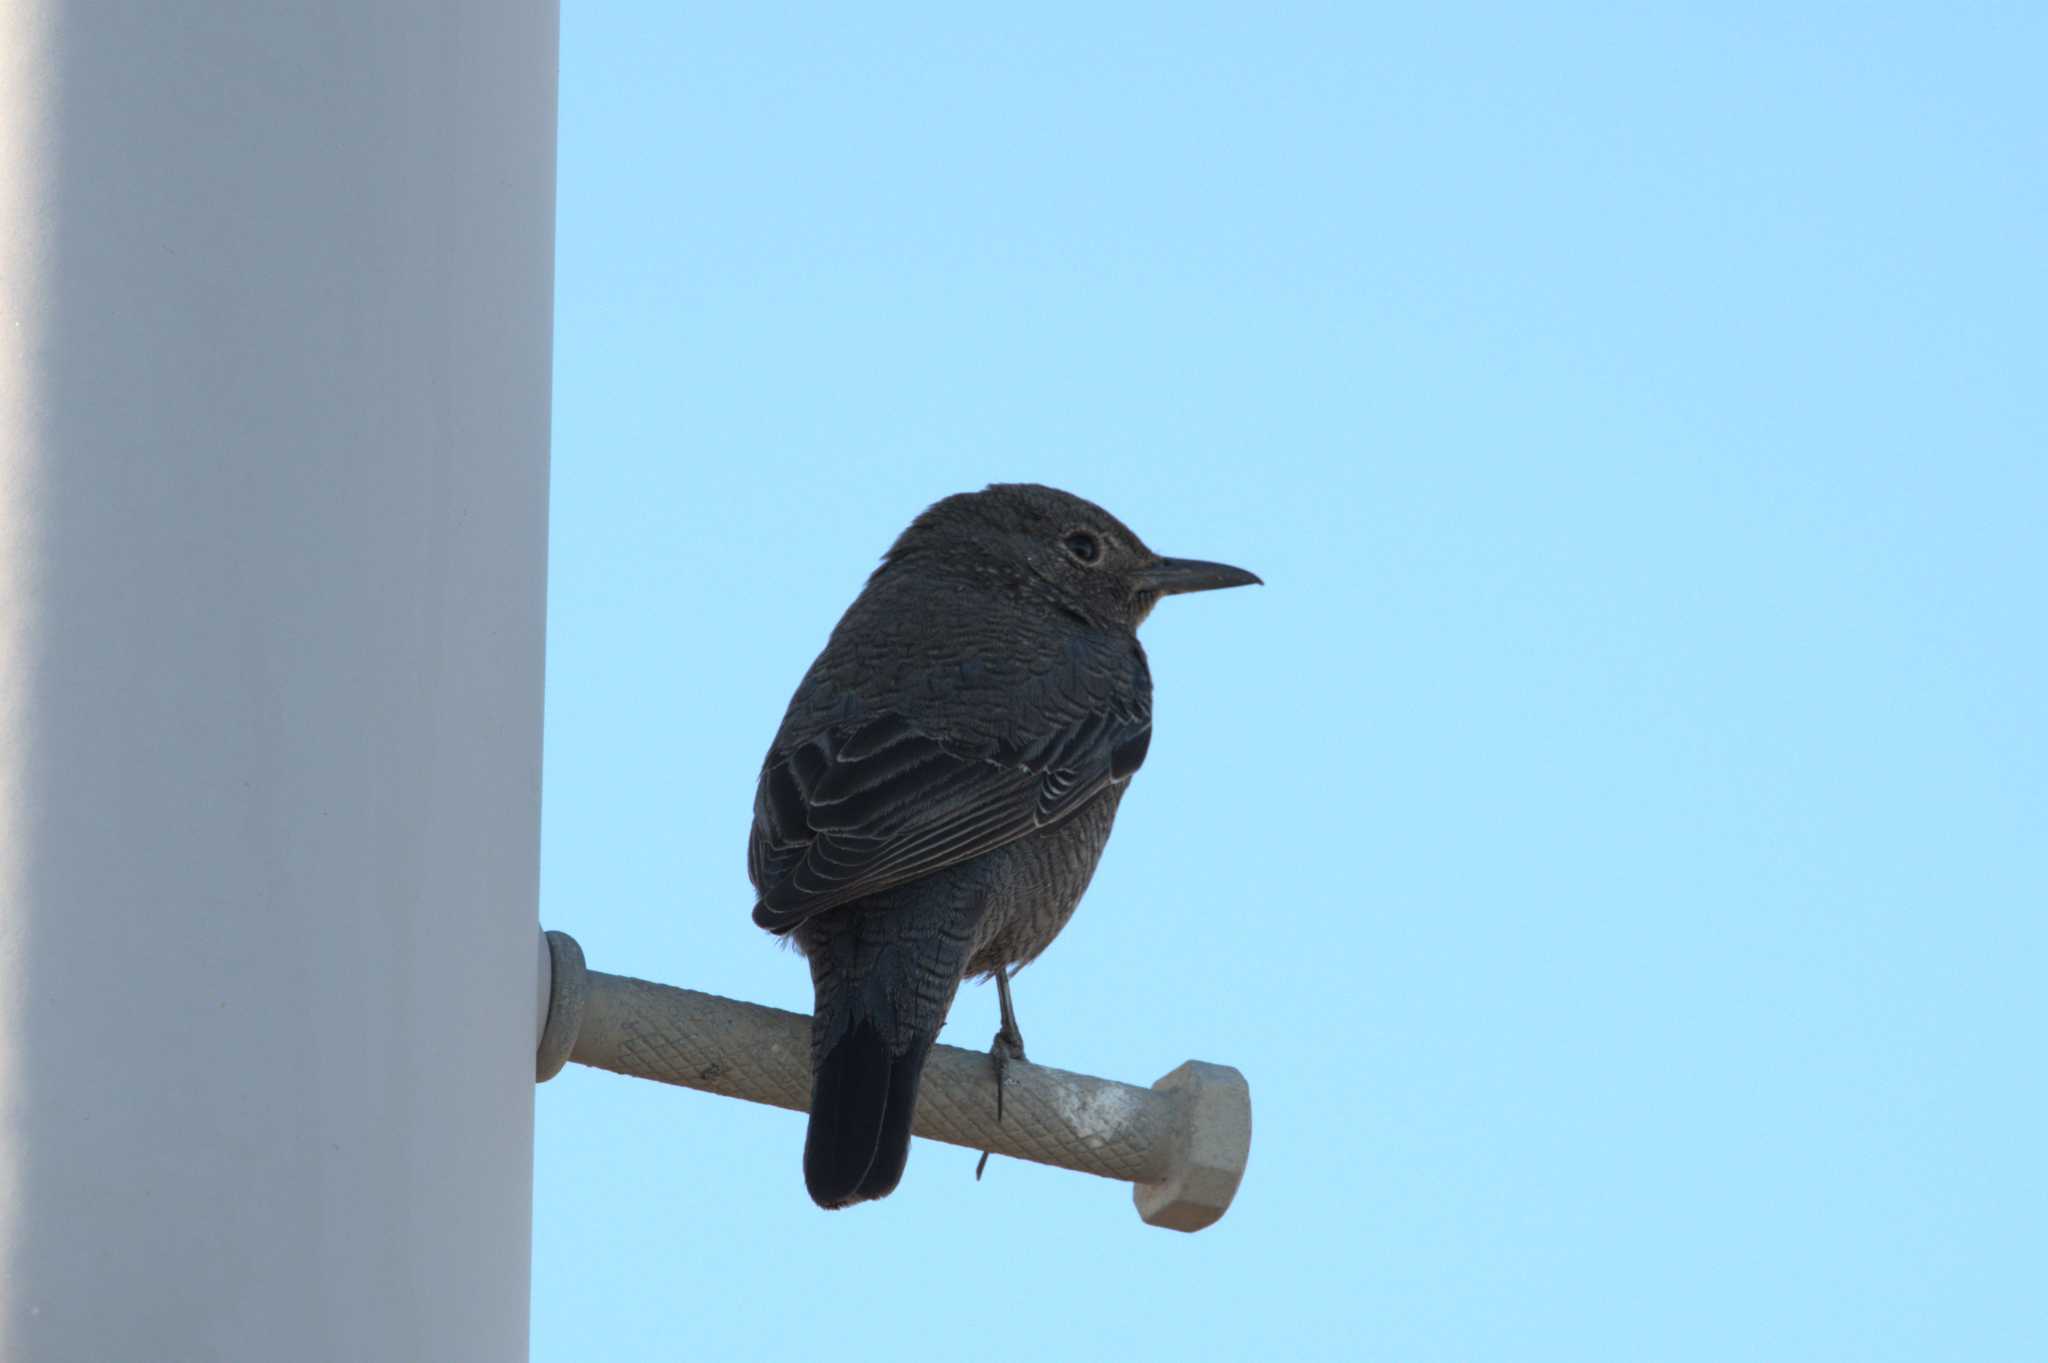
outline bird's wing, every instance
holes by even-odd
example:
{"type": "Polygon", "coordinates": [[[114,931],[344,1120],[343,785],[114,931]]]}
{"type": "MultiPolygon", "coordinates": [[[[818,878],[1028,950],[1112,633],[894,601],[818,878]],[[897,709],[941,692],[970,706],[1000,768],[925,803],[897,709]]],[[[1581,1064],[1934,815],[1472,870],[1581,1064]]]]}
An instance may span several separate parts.
{"type": "Polygon", "coordinates": [[[1101,710],[1080,716],[1024,749],[1008,749],[984,755],[960,751],[891,714],[855,727],[828,732],[785,753],[772,754],[759,780],[749,853],[750,869],[761,896],[752,914],[758,926],[784,933],[818,913],[965,862],[1066,818],[1111,784],[1129,777],[1143,761],[1150,736],[1150,715],[1101,710]]]}

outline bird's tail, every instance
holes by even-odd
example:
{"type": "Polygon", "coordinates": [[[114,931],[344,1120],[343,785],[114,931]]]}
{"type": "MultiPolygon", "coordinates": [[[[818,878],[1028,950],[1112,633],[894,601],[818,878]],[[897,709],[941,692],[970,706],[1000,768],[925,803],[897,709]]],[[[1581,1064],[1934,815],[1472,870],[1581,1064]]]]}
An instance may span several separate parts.
{"type": "Polygon", "coordinates": [[[812,1036],[812,1104],[804,1158],[806,1185],[821,1207],[836,1208],[889,1195],[904,1173],[923,1070],[958,988],[981,905],[971,903],[956,912],[937,911],[927,902],[900,906],[873,904],[821,916],[800,928],[817,990],[812,1036]]]}
{"type": "Polygon", "coordinates": [[[906,1051],[895,1054],[874,1019],[860,1016],[815,1063],[811,1114],[804,1154],[804,1173],[809,1194],[821,1207],[832,1209],[886,1196],[897,1186],[908,1159],[911,1129],[923,1069],[933,1043],[931,1035],[915,1037],[906,1051]]]}

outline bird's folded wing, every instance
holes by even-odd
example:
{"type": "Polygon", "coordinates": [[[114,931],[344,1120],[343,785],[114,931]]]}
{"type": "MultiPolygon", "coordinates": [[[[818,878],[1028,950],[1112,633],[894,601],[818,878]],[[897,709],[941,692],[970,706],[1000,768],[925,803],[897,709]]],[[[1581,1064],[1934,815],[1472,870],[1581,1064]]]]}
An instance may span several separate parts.
{"type": "Polygon", "coordinates": [[[982,754],[960,751],[892,715],[826,734],[771,759],[761,775],[749,848],[750,869],[761,896],[752,915],[759,926],[784,933],[813,915],[965,862],[1066,818],[1114,781],[1125,779],[1142,763],[1150,734],[1150,716],[1103,711],[1082,715],[1027,746],[982,754]]]}

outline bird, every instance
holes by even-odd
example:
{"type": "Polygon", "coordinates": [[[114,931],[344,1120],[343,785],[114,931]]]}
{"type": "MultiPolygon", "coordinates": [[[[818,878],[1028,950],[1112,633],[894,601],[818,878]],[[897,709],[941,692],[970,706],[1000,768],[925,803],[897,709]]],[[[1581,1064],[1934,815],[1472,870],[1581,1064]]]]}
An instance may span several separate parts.
{"type": "Polygon", "coordinates": [[[802,1161],[807,1191],[829,1210],[888,1196],[903,1177],[923,1067],[963,979],[995,979],[1002,1022],[991,1047],[1000,1106],[1006,1063],[1026,1057],[1009,989],[1012,972],[1038,957],[1068,922],[1095,871],[1129,782],[1145,761],[1152,733],[1152,675],[1135,631],[1163,596],[1260,583],[1256,574],[1227,564],[1159,556],[1119,519],[1086,499],[1042,484],[995,484],[934,502],[895,539],[797,687],[758,774],[748,852],[755,924],[793,944],[808,960],[814,989],[811,1107],[802,1161]]]}

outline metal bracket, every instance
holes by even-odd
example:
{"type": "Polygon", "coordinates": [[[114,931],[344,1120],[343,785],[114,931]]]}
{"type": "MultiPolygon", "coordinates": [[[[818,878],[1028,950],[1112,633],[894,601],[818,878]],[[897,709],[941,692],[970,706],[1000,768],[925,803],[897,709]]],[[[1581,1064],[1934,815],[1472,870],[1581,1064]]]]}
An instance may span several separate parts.
{"type": "MultiPolygon", "coordinates": [[[[1231,1067],[1190,1060],[1147,1088],[1018,1061],[1008,1066],[1002,1121],[996,1120],[996,1083],[987,1053],[940,1045],[928,1061],[912,1131],[928,1138],[1136,1184],[1133,1195],[1140,1217],[1150,1225],[1191,1232],[1215,1223],[1230,1206],[1248,1162],[1251,1132],[1250,1093],[1242,1073],[1231,1067]]],[[[580,947],[566,933],[546,932],[551,978],[548,1010],[537,1057],[537,1077],[545,1083],[569,1060],[619,1073],[800,1111],[809,1108],[809,1017],[651,982],[587,970],[580,947]]]]}

